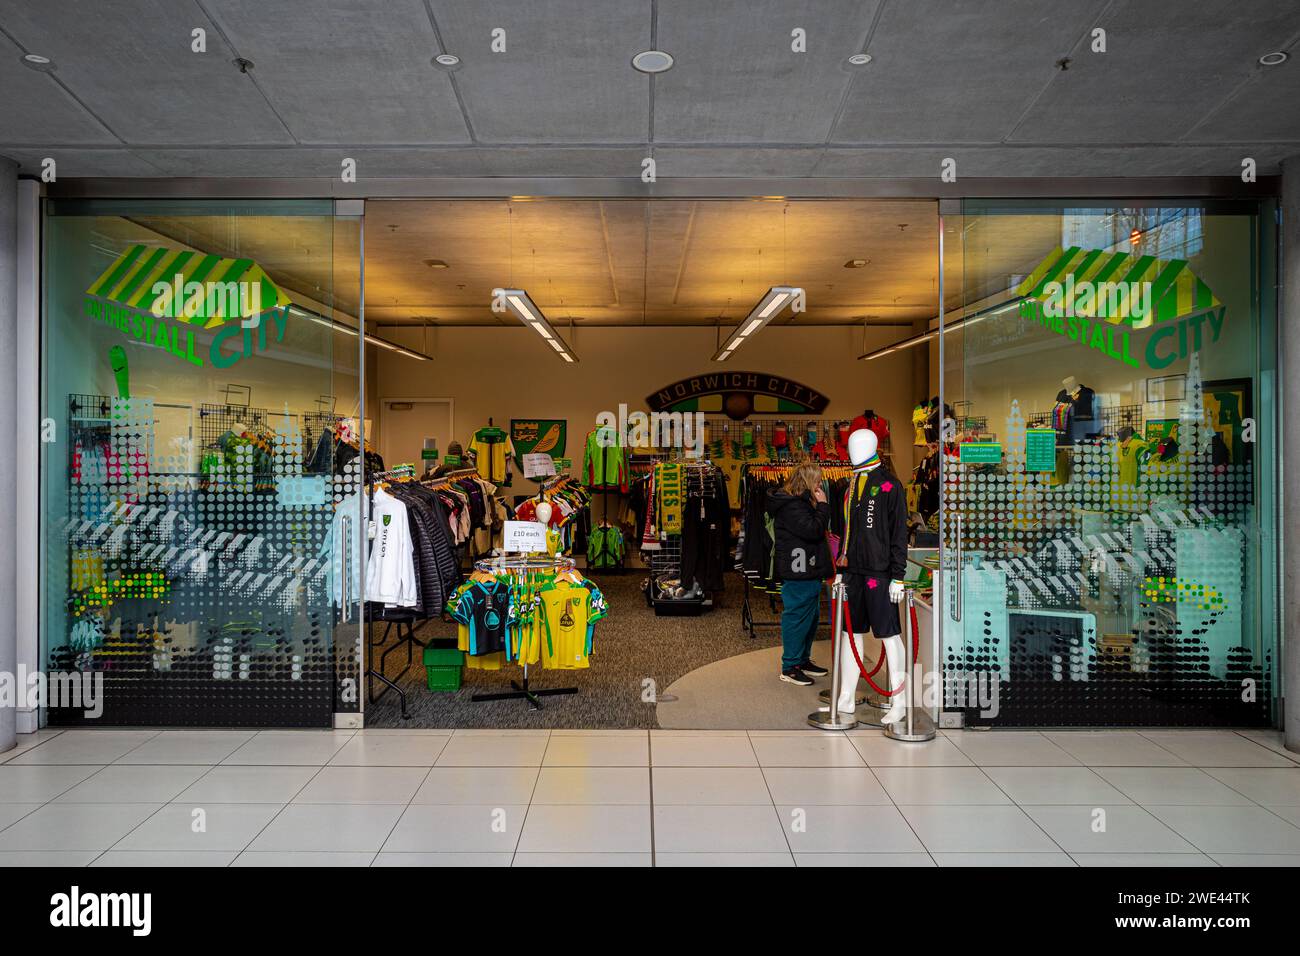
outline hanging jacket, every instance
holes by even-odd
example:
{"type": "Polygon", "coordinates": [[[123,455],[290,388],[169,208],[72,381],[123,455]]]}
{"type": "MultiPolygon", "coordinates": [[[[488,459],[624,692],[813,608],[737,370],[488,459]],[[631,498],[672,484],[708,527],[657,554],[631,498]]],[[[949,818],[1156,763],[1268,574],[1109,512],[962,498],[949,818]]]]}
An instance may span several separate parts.
{"type": "Polygon", "coordinates": [[[600,427],[587,434],[583,466],[583,483],[593,489],[628,491],[628,473],[625,449],[622,445],[616,429],[608,427],[600,427]]]}
{"type": "Polygon", "coordinates": [[[773,573],[776,580],[820,580],[833,575],[832,559],[826,536],[829,522],[829,508],[825,502],[815,502],[810,493],[795,497],[781,488],[767,495],[767,511],[774,523],[773,573]]]}
{"type": "Polygon", "coordinates": [[[891,580],[905,580],[908,543],[906,496],[902,483],[882,464],[868,472],[855,474],[846,491],[844,501],[846,534],[841,546],[846,570],[860,574],[888,574],[891,580]]]}

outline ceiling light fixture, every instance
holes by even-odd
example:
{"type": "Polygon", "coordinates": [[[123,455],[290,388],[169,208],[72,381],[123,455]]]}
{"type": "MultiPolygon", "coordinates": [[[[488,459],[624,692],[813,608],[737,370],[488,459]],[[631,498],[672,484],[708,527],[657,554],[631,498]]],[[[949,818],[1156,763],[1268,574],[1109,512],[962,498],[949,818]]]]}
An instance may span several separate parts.
{"type": "Polygon", "coordinates": [[[445,269],[449,268],[448,263],[444,260],[432,258],[422,260],[427,267],[435,269],[445,269]]]}
{"type": "MultiPolygon", "coordinates": [[[[945,322],[942,330],[945,334],[1017,308],[1022,297],[987,308],[950,322],[945,322]]],[[[858,356],[858,360],[873,360],[933,340],[939,333],[939,328],[932,328],[926,332],[920,333],[862,355],[858,356]]]]}
{"type": "Polygon", "coordinates": [[[27,53],[21,59],[22,64],[31,69],[42,72],[54,72],[55,66],[51,59],[42,55],[31,53],[27,53]]]}
{"type": "Polygon", "coordinates": [[[1265,54],[1259,58],[1258,63],[1264,66],[1274,66],[1279,65],[1285,62],[1289,59],[1289,53],[1282,51],[1276,51],[1265,54]]]}
{"type": "Polygon", "coordinates": [[[460,57],[454,54],[444,52],[437,55],[432,58],[431,63],[436,67],[446,70],[452,70],[456,69],[461,65],[461,61],[460,57]]]}
{"type": "Polygon", "coordinates": [[[787,305],[791,305],[803,296],[802,287],[771,287],[746,318],[736,328],[711,359],[715,361],[725,361],[745,341],[779,314],[787,305]]]}
{"type": "MultiPolygon", "coordinates": [[[[289,305],[289,311],[293,314],[303,317],[314,323],[354,338],[358,335],[357,329],[339,321],[303,308],[297,304],[289,305]]],[[[432,357],[370,334],[366,332],[365,339],[367,344],[423,361],[430,361],[432,357]]]]}
{"type": "Polygon", "coordinates": [[[642,73],[653,74],[661,73],[670,69],[674,64],[674,58],[669,53],[657,50],[648,50],[636,54],[631,61],[634,68],[642,73]]]}
{"type": "Polygon", "coordinates": [[[513,314],[526,326],[537,332],[566,363],[574,364],[577,360],[575,351],[559,336],[541,311],[524,290],[495,288],[492,293],[494,303],[503,303],[505,310],[513,314]]]}
{"type": "Polygon", "coordinates": [[[855,66],[863,66],[869,64],[873,58],[869,53],[861,52],[852,55],[848,57],[848,64],[855,66]]]}
{"type": "Polygon", "coordinates": [[[869,263],[868,259],[855,258],[849,260],[844,263],[844,268],[851,269],[857,269],[864,268],[869,263]]]}

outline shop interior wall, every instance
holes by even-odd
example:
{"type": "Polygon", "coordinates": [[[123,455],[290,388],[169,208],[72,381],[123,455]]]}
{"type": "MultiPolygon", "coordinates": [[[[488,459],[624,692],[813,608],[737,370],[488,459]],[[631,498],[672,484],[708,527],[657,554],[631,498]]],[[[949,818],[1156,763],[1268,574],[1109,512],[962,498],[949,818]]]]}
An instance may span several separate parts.
{"type": "Polygon", "coordinates": [[[463,442],[490,418],[505,427],[511,418],[539,417],[568,420],[568,455],[580,461],[583,440],[601,411],[618,412],[620,403],[644,411],[648,394],[689,375],[735,369],[778,374],[823,392],[830,400],[823,417],[850,418],[871,407],[891,423],[895,466],[906,478],[913,464],[911,410],[930,387],[928,382],[913,383],[914,363],[907,351],[869,362],[856,359],[862,353],[891,343],[908,334],[904,328],[869,329],[865,341],[862,327],[768,327],[723,364],[709,361],[716,348],[716,333],[712,327],[579,327],[571,337],[581,362],[567,367],[533,331],[520,327],[445,327],[425,330],[387,326],[380,330],[384,337],[414,349],[427,348],[436,360],[425,363],[376,349],[378,366],[372,382],[379,398],[453,398],[455,403],[455,437],[463,442]]]}

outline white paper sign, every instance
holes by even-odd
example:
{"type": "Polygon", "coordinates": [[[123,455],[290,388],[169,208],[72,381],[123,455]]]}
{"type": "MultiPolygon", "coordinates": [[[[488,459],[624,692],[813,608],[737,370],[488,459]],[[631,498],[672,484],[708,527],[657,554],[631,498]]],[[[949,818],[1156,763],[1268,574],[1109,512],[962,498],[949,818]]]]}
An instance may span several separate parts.
{"type": "Polygon", "coordinates": [[[556,469],[554,460],[548,453],[530,453],[522,456],[522,465],[525,477],[531,479],[556,476],[556,469]]]}
{"type": "Polygon", "coordinates": [[[512,521],[504,522],[503,545],[503,552],[510,553],[547,552],[546,527],[538,522],[512,521]]]}

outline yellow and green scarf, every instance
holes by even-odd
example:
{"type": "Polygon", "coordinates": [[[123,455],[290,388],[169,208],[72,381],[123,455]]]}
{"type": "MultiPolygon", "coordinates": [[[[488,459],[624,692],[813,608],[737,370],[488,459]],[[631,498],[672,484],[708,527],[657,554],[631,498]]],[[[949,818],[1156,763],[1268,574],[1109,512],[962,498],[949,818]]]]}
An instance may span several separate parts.
{"type": "Polygon", "coordinates": [[[684,485],[684,470],[682,465],[668,462],[661,462],[656,465],[656,492],[658,500],[659,529],[662,534],[673,535],[681,535],[683,525],[684,485]]]}

